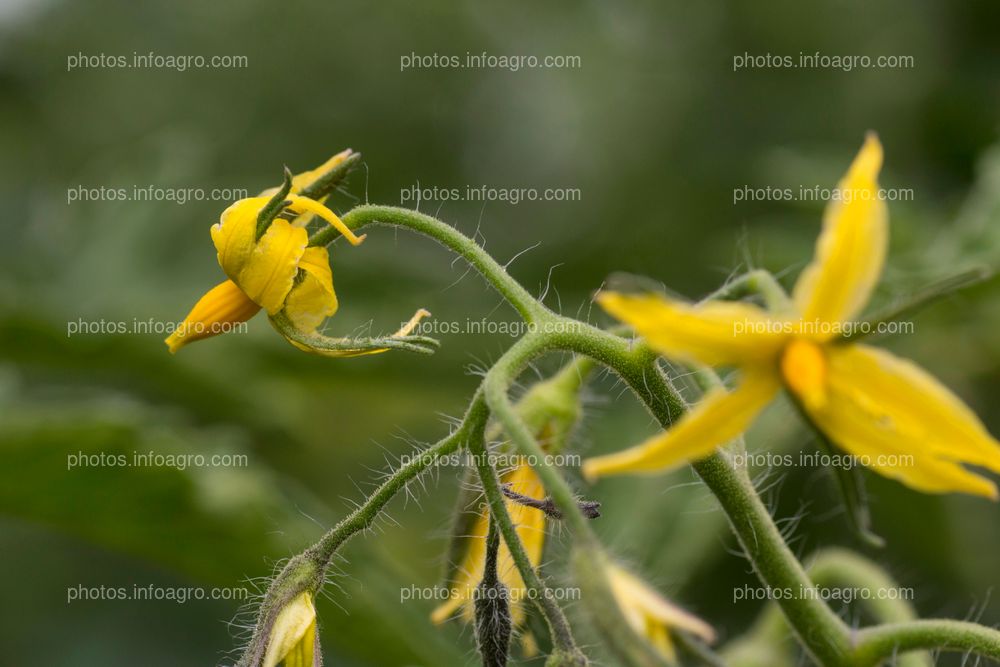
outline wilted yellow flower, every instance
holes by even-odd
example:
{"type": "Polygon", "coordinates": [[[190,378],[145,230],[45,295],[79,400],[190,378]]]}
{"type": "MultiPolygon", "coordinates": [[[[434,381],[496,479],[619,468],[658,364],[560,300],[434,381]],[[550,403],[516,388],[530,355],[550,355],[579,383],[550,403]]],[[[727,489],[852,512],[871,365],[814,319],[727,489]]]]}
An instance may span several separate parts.
{"type": "MultiPolygon", "coordinates": [[[[211,231],[219,262],[228,279],[203,296],[175,332],[165,340],[172,354],[190,342],[223,333],[235,323],[246,321],[262,308],[271,316],[284,315],[297,333],[307,336],[314,333],[323,321],[334,314],[338,307],[327,248],[308,246],[309,235],[306,226],[314,214],[336,228],[353,245],[359,245],[365,237],[356,235],[330,210],[319,201],[299,195],[302,191],[349,158],[353,154],[348,150],[336,155],[316,169],[298,174],[292,178],[285,209],[295,216],[292,220],[276,217],[258,239],[257,232],[258,217],[278,188],[266,190],[258,196],[237,201],[226,209],[211,231]]],[[[349,356],[385,351],[381,348],[322,350],[327,356],[349,356]]],[[[399,336],[408,334],[426,311],[420,311],[419,316],[394,335],[399,336]]],[[[314,350],[296,341],[290,342],[303,349],[314,350]]]]}
{"type": "Polygon", "coordinates": [[[882,148],[877,138],[871,134],[838,187],[844,195],[828,204],[813,262],[802,272],[793,292],[794,313],[769,313],[749,303],[708,302],[692,305],[660,296],[603,292],[597,299],[609,313],[629,324],[663,355],[685,362],[739,367],[741,377],[734,391],[714,390],[667,431],[632,449],[586,461],[583,472],[592,478],[613,473],[661,471],[683,461],[701,458],[745,430],[783,385],[822,434],[878,472],[923,492],[963,492],[997,499],[995,484],[963,467],[962,463],[978,465],[1000,473],[1000,446],[963,402],[917,365],[876,348],[843,340],[839,335],[866,304],[884,265],[888,236],[888,211],[878,192],[877,176],[882,162],[882,148]]]}
{"type": "Polygon", "coordinates": [[[316,613],[311,592],[304,591],[288,603],[279,613],[271,629],[266,652],[262,663],[262,667],[276,667],[280,664],[286,667],[317,667],[322,664],[317,636],[316,613]]]}
{"type": "Polygon", "coordinates": [[[623,615],[636,634],[647,639],[669,662],[676,663],[676,653],[671,633],[678,631],[686,632],[698,637],[708,643],[715,642],[715,633],[712,627],[699,618],[670,602],[636,576],[610,562],[607,567],[607,573],[612,593],[623,615]]]}
{"type": "MultiPolygon", "coordinates": [[[[489,511],[485,506],[474,522],[468,538],[468,547],[463,557],[448,600],[433,611],[431,618],[434,623],[443,623],[461,607],[463,618],[471,623],[474,618],[473,594],[483,577],[486,551],[486,538],[489,527],[489,511]]],[[[507,510],[532,565],[536,567],[541,562],[545,535],[545,514],[541,511],[506,499],[507,510]]],[[[497,568],[500,579],[507,587],[511,600],[511,616],[515,626],[523,622],[525,615],[524,607],[526,587],[506,544],[501,542],[498,554],[497,568]]],[[[521,461],[511,470],[501,476],[501,483],[509,485],[511,490],[522,495],[538,498],[545,496],[543,485],[527,462],[521,461]]]]}

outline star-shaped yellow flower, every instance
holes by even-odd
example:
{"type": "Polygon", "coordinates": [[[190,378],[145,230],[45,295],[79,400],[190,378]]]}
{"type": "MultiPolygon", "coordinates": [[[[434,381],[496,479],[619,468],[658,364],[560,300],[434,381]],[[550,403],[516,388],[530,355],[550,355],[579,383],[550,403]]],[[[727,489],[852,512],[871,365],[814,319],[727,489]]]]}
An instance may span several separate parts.
{"type": "Polygon", "coordinates": [[[677,663],[676,651],[671,633],[678,631],[686,632],[696,636],[709,644],[715,641],[714,629],[699,618],[670,602],[636,576],[617,565],[609,563],[606,569],[612,593],[623,615],[636,634],[647,639],[671,665],[677,663]]]}
{"type": "Polygon", "coordinates": [[[888,238],[888,210],[879,196],[877,177],[882,161],[882,146],[871,134],[838,187],[843,195],[828,205],[812,263],[802,272],[792,294],[794,313],[772,313],[743,302],[709,302],[693,305],[654,295],[598,294],[598,301],[609,313],[632,326],[655,350],[677,361],[715,366],[735,366],[741,371],[738,385],[733,391],[714,390],[666,432],[628,450],[586,461],[583,470],[590,477],[629,472],[655,472],[708,455],[718,446],[740,435],[783,386],[813,423],[828,439],[880,473],[926,493],[961,492],[997,499],[996,485],[962,466],[969,463],[1000,473],[1000,445],[961,400],[915,364],[873,347],[846,341],[838,335],[866,304],[883,268],[888,238]]]}
{"type": "MultiPolygon", "coordinates": [[[[359,245],[365,237],[355,235],[324,203],[299,194],[351,157],[353,152],[349,150],[337,154],[321,166],[293,177],[284,210],[291,214],[292,219],[275,218],[258,239],[258,216],[279,189],[271,188],[256,196],[237,201],[226,209],[211,231],[219,262],[228,279],[210,290],[199,300],[180,326],[165,341],[171,353],[192,342],[232,330],[235,324],[247,321],[263,308],[271,318],[281,315],[300,337],[314,334],[323,321],[334,314],[338,307],[327,248],[308,246],[309,236],[306,226],[314,214],[332,225],[353,245],[359,245]]],[[[386,348],[317,350],[290,338],[297,347],[329,356],[353,356],[384,351],[386,348]]],[[[408,334],[427,311],[419,311],[413,320],[394,335],[401,336],[408,334]]]]}

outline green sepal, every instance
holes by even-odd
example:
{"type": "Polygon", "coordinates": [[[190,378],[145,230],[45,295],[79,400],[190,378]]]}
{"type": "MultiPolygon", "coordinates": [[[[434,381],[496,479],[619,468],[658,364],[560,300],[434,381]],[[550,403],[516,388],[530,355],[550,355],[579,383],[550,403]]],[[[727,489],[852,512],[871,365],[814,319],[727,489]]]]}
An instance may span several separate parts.
{"type": "Polygon", "coordinates": [[[329,195],[347,176],[360,160],[362,154],[353,152],[336,166],[321,175],[315,180],[302,188],[298,195],[312,199],[319,200],[329,195]]]}
{"type": "Polygon", "coordinates": [[[256,240],[259,241],[266,232],[271,223],[289,203],[286,198],[290,192],[292,185],[292,174],[286,165],[284,168],[284,180],[282,185],[261,210],[258,215],[256,230],[256,240]]]}
{"type": "Polygon", "coordinates": [[[291,342],[302,349],[316,354],[330,356],[358,356],[384,349],[403,350],[423,354],[433,354],[440,346],[440,341],[431,337],[414,335],[352,338],[334,338],[315,332],[305,332],[297,328],[289,319],[286,313],[283,311],[269,317],[274,328],[291,342]]]}

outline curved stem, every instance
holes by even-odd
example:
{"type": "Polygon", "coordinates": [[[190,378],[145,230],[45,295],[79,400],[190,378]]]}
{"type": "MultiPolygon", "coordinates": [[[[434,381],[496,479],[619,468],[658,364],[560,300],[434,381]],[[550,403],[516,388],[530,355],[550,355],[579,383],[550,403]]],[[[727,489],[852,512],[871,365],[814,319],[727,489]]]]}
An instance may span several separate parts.
{"type": "Polygon", "coordinates": [[[733,279],[706,297],[702,301],[715,300],[733,300],[750,295],[759,295],[769,310],[778,313],[791,311],[792,305],[790,298],[781,285],[771,273],[762,269],[754,269],[733,279]]]}
{"type": "MultiPolygon", "coordinates": [[[[533,323],[549,311],[510,276],[502,266],[478,244],[452,227],[434,218],[415,211],[398,207],[363,205],[353,209],[341,218],[345,225],[353,231],[368,225],[385,225],[408,228],[435,240],[464,258],[515,308],[527,323],[533,323]]],[[[333,227],[327,227],[314,234],[308,243],[313,246],[328,245],[340,235],[333,227]]]]}
{"type": "MultiPolygon", "coordinates": [[[[876,592],[897,589],[898,585],[888,574],[873,562],[846,549],[832,548],[817,553],[805,567],[810,577],[821,588],[845,587],[870,591],[877,594],[858,600],[873,618],[880,623],[912,622],[917,616],[911,606],[902,599],[881,599],[876,592]]],[[[790,665],[795,663],[787,646],[787,625],[779,607],[769,602],[749,632],[729,645],[724,653],[735,667],[746,664],[761,664],[761,656],[767,656],[771,665],[790,665]]],[[[897,657],[894,664],[898,667],[928,667],[934,663],[926,652],[915,652],[897,657]]]]}
{"type": "Polygon", "coordinates": [[[458,450],[465,440],[467,428],[464,422],[461,427],[453,433],[415,456],[393,473],[356,509],[325,534],[320,540],[305,552],[306,556],[326,567],[338,548],[357,533],[370,527],[387,503],[412,480],[439,460],[458,450]]]}
{"type": "Polygon", "coordinates": [[[854,664],[858,667],[872,667],[901,652],[923,649],[937,649],[970,652],[1000,661],[1000,631],[974,623],[950,620],[928,619],[886,624],[860,630],[855,637],[854,664]]]}

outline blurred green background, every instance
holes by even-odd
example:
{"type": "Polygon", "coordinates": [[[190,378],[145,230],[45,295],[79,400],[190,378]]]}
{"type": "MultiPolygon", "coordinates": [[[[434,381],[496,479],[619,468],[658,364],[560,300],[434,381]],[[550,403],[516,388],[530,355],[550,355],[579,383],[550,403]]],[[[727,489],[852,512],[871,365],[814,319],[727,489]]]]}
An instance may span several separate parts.
{"type": "MultiPolygon", "coordinates": [[[[1000,263],[1000,46],[997,2],[776,2],[328,3],[5,0],[0,6],[0,186],[4,205],[0,284],[0,619],[0,663],[7,665],[212,665],[232,660],[241,630],[238,601],[72,600],[84,588],[254,587],[283,559],[304,548],[352,507],[392,459],[447,432],[443,415],[460,415],[482,368],[512,342],[504,335],[446,334],[434,358],[393,353],[341,362],[297,353],[257,317],[246,334],[219,337],[168,356],[160,334],[136,332],[135,322],[175,322],[221,275],[207,231],[228,201],[152,202],[81,196],[82,188],[245,188],[252,193],[278,183],[282,166],[309,169],[346,146],[363,152],[365,164],[330,204],[342,212],[360,200],[395,205],[410,187],[575,188],[578,202],[422,202],[421,208],[482,239],[503,264],[522,251],[510,271],[536,294],[552,279],[546,302],[564,313],[605,321],[590,305],[590,294],[615,270],[647,275],[695,298],[750,263],[794,276],[811,255],[823,203],[795,201],[733,202],[736,188],[832,187],[871,128],[887,148],[883,186],[913,189],[912,201],[892,202],[892,255],[877,300],[883,304],[967,265],[1000,263]],[[400,70],[401,56],[482,54],[579,56],[580,68],[526,70],[430,68],[400,70]],[[907,69],[733,69],[733,56],[818,52],[828,55],[913,57],[907,69]],[[67,68],[72,57],[150,53],[166,56],[246,56],[240,69],[67,68]],[[247,466],[68,466],[74,458],[137,452],[246,455],[247,466]],[[124,322],[127,332],[67,335],[68,325],[124,322]]],[[[455,623],[436,629],[426,620],[433,602],[400,604],[399,589],[436,583],[459,473],[445,468],[408,502],[396,501],[379,532],[349,543],[338,584],[319,605],[329,665],[474,665],[472,634],[455,623]]],[[[585,492],[604,503],[605,517],[595,524],[617,555],[731,639],[748,626],[761,603],[732,603],[732,588],[755,582],[707,493],[684,470],[664,478],[610,480],[585,492]]],[[[1000,621],[998,507],[980,498],[924,496],[868,474],[875,528],[889,540],[883,552],[868,552],[915,591],[919,613],[1000,621]]],[[[423,305],[441,322],[514,319],[480,280],[428,240],[380,228],[357,250],[338,244],[331,255],[341,308],[329,331],[390,330],[423,305]]],[[[1000,434],[1000,287],[993,281],[921,312],[913,335],[883,342],[939,375],[1000,434]]],[[[848,531],[829,475],[820,469],[774,470],[768,498],[780,519],[801,515],[793,544],[802,555],[834,543],[863,549],[848,531]]],[[[606,376],[593,383],[577,446],[586,453],[621,448],[655,431],[650,418],[606,376]]],[[[751,451],[814,449],[789,407],[778,405],[748,437],[751,451]]],[[[550,560],[558,565],[565,538],[553,531],[550,560]]]]}

